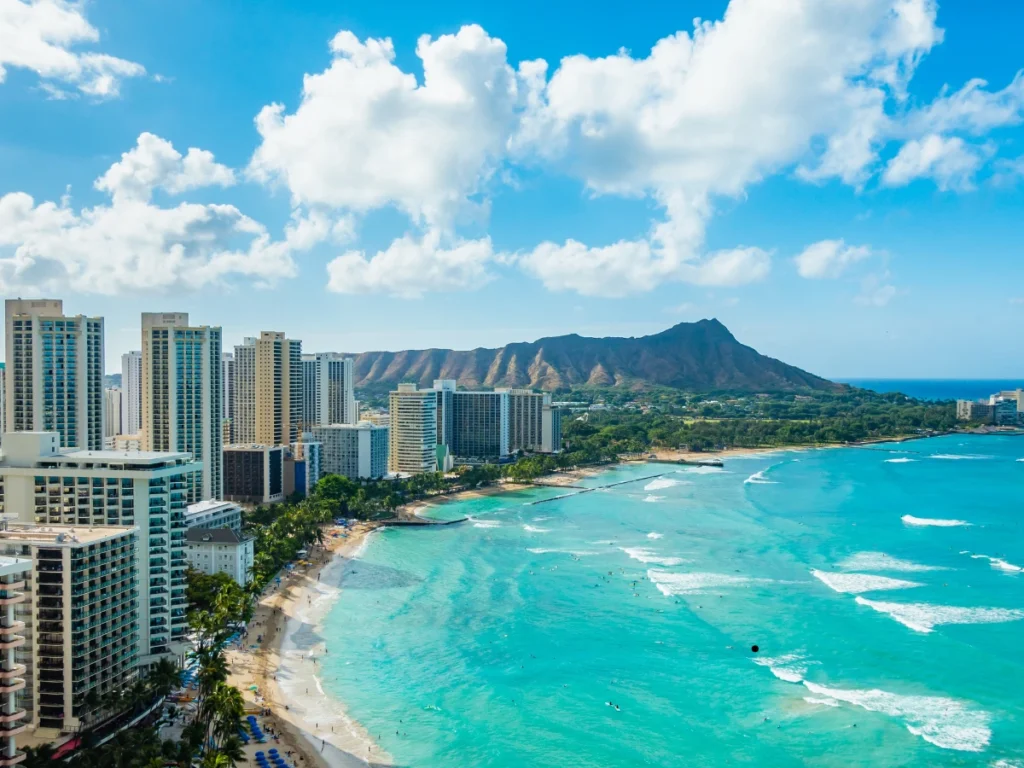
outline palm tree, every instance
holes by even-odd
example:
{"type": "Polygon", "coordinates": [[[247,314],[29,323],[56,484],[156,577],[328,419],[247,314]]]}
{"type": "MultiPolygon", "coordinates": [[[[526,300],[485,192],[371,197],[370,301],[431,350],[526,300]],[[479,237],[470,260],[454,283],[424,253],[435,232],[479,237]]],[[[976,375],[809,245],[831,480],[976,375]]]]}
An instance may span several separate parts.
{"type": "Polygon", "coordinates": [[[57,750],[50,744],[43,744],[37,747],[26,747],[24,750],[26,757],[22,764],[23,768],[50,768],[53,763],[53,755],[57,750]]]}
{"type": "Polygon", "coordinates": [[[152,666],[146,679],[151,690],[158,696],[165,696],[180,685],[180,671],[176,663],[163,657],[152,666]]]}

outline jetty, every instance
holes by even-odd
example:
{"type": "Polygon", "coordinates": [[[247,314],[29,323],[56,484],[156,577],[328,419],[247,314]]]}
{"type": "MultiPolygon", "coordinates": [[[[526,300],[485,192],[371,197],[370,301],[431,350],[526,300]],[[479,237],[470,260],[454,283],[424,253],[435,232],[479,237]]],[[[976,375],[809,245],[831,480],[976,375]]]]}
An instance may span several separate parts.
{"type": "Polygon", "coordinates": [[[669,471],[643,477],[623,480],[601,486],[589,487],[534,483],[536,485],[543,485],[547,487],[572,488],[572,492],[563,494],[549,498],[531,502],[526,506],[533,506],[587,493],[602,490],[619,486],[626,484],[651,480],[671,474],[669,471]]]}

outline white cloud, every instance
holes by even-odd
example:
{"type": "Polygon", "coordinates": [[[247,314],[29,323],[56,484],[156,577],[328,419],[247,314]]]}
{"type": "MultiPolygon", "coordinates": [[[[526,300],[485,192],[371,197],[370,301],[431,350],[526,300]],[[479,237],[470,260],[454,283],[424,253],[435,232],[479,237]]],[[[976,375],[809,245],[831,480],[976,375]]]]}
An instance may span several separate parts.
{"type": "Polygon", "coordinates": [[[727,285],[762,277],[767,271],[768,255],[756,249],[702,258],[705,229],[716,197],[737,197],[765,177],[799,165],[802,177],[817,180],[836,175],[850,183],[861,183],[877,161],[878,147],[890,128],[885,104],[904,97],[903,90],[921,56],[941,40],[932,0],[797,0],[783,4],[732,0],[721,22],[697,22],[692,36],[682,31],[659,41],[646,58],[635,58],[627,51],[597,59],[581,55],[565,57],[548,80],[544,62],[531,62],[519,66],[526,89],[526,112],[511,145],[518,158],[562,170],[582,180],[594,194],[651,197],[664,211],[664,218],[645,241],[625,241],[602,247],[589,247],[572,239],[560,246],[545,242],[523,260],[523,265],[553,288],[616,296],[649,289],[665,278],[727,285]]]}
{"type": "Polygon", "coordinates": [[[359,213],[389,205],[397,206],[416,222],[448,229],[460,214],[476,206],[470,197],[481,191],[502,160],[506,140],[514,128],[517,87],[514,71],[507,65],[505,44],[475,25],[462,27],[457,34],[419,38],[416,53],[424,65],[423,83],[393,64],[395,53],[390,39],[359,41],[351,32],[342,31],[330,42],[334,60],[324,72],[305,76],[300,106],[290,115],[281,104],[266,105],[255,120],[262,140],[250,163],[250,173],[260,181],[284,183],[296,205],[323,205],[359,213]]]}
{"type": "Polygon", "coordinates": [[[854,301],[865,306],[882,307],[887,306],[890,302],[894,298],[900,293],[899,289],[890,282],[890,275],[886,272],[879,274],[872,274],[864,278],[861,284],[861,291],[854,301]]]}
{"type": "Polygon", "coordinates": [[[987,155],[991,154],[993,148],[969,145],[961,137],[946,137],[932,134],[920,139],[906,142],[888,164],[882,177],[883,185],[894,187],[904,186],[919,178],[932,178],[940,190],[967,190],[973,188],[973,177],[983,163],[987,155]]]}
{"type": "Polygon", "coordinates": [[[296,216],[286,229],[284,241],[273,241],[265,227],[231,205],[182,203],[166,208],[148,203],[151,190],[158,185],[173,191],[226,182],[228,169],[215,163],[209,153],[191,149],[184,159],[166,141],[144,133],[138,145],[96,181],[96,187],[111,194],[111,203],[75,210],[68,201],[36,203],[30,195],[16,191],[0,197],[0,291],[8,293],[56,293],[71,289],[79,292],[115,295],[135,291],[186,290],[243,279],[262,287],[296,274],[293,252],[306,249],[329,234],[331,221],[296,216]]]}
{"type": "Polygon", "coordinates": [[[6,68],[22,68],[35,72],[43,81],[42,86],[52,98],[68,98],[71,94],[53,83],[64,83],[89,96],[100,98],[117,97],[122,79],[146,74],[142,65],[106,54],[72,50],[78,45],[98,42],[99,32],[84,18],[82,5],[62,0],[0,0],[0,84],[5,80],[6,68]]]}
{"type": "Polygon", "coordinates": [[[770,269],[770,254],[758,248],[740,248],[715,252],[700,260],[679,261],[654,250],[647,240],[623,241],[604,247],[589,247],[575,240],[570,240],[562,244],[544,242],[521,257],[518,262],[524,270],[541,280],[548,289],[556,291],[572,291],[589,296],[619,297],[650,290],[667,281],[680,281],[709,286],[736,286],[764,279],[770,269]]]}
{"type": "Polygon", "coordinates": [[[93,184],[97,189],[108,192],[115,201],[137,200],[145,202],[149,200],[154,189],[160,188],[172,194],[177,194],[196,188],[214,185],[230,186],[235,183],[234,172],[229,168],[216,162],[211,152],[191,147],[184,157],[166,140],[145,131],[139,136],[135,147],[122,155],[121,160],[115,163],[93,184]]]}
{"type": "Polygon", "coordinates": [[[837,278],[851,265],[871,256],[872,252],[868,246],[848,246],[843,239],[838,240],[823,240],[810,245],[794,258],[800,276],[809,279],[837,278]]]}
{"type": "Polygon", "coordinates": [[[1024,72],[1019,72],[1005,88],[994,92],[986,90],[987,82],[979,78],[971,79],[960,89],[952,93],[946,87],[933,102],[911,113],[906,120],[905,132],[918,136],[928,133],[946,133],[962,131],[981,136],[996,127],[1020,124],[1024,118],[1024,72]]]}
{"type": "Polygon", "coordinates": [[[493,251],[490,238],[450,241],[439,229],[428,230],[422,237],[407,235],[392,242],[388,248],[368,258],[363,251],[349,251],[328,263],[328,290],[339,293],[384,293],[404,298],[419,298],[426,292],[470,290],[480,287],[493,278],[487,266],[498,258],[493,251]]]}

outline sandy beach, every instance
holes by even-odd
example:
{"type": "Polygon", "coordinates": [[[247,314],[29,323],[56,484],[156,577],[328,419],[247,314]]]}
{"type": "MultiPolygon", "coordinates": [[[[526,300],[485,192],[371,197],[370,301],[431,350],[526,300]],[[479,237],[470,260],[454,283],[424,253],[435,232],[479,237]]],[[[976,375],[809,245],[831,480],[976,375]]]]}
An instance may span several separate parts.
{"type": "MultiPolygon", "coordinates": [[[[368,733],[344,712],[342,705],[325,694],[320,682],[318,660],[327,652],[317,629],[338,597],[346,563],[358,555],[377,526],[372,523],[359,523],[347,529],[333,526],[325,528],[325,546],[311,550],[307,566],[300,565],[269,587],[259,602],[241,648],[232,647],[227,654],[230,671],[229,683],[241,690],[248,707],[269,709],[273,715],[260,719],[264,729],[271,728],[280,735],[279,751],[298,753],[291,762],[300,766],[341,767],[391,765],[390,757],[382,751],[368,733]]],[[[249,756],[274,744],[247,746],[249,756]]]]}

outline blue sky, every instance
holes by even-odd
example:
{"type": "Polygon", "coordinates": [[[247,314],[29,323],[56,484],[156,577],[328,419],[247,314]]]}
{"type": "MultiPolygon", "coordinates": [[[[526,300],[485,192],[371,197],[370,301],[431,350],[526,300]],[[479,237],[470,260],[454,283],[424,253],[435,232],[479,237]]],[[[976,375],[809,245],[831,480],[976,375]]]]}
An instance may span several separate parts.
{"type": "Polygon", "coordinates": [[[741,341],[783,360],[831,377],[1011,377],[1023,375],[1018,335],[1024,315],[1024,58],[1019,42],[1024,5],[918,0],[765,1],[636,3],[410,3],[375,4],[92,0],[84,5],[0,0],[0,284],[5,295],[64,297],[67,311],[106,316],[108,370],[117,370],[120,352],[137,347],[141,311],[189,311],[194,322],[222,325],[229,345],[261,330],[284,330],[311,351],[491,346],[555,334],[640,335],[704,317],[719,317],[741,341]]]}

